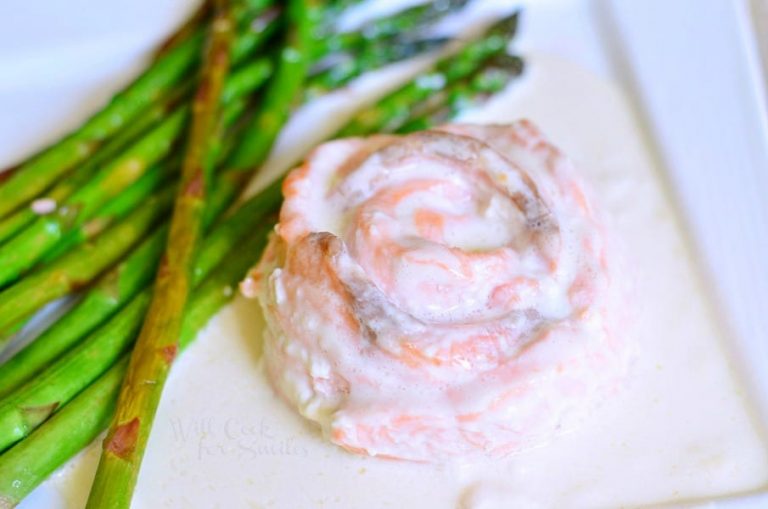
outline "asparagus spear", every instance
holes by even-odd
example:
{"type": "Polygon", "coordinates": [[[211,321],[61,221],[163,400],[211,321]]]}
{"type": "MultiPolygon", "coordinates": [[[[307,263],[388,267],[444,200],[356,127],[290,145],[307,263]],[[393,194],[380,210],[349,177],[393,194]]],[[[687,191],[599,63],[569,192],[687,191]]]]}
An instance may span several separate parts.
{"type": "Polygon", "coordinates": [[[4,396],[38,373],[45,367],[64,353],[111,315],[117,311],[136,294],[138,290],[148,284],[155,269],[155,264],[146,264],[146,260],[159,260],[167,238],[167,226],[163,225],[155,229],[128,258],[122,261],[99,280],[74,307],[37,338],[0,366],[0,397],[4,396]]]}
{"type": "MultiPolygon", "coordinates": [[[[126,361],[125,358],[107,371],[89,387],[28,437],[0,457],[0,500],[9,504],[17,503],[65,461],[90,442],[106,427],[112,412],[126,361]]],[[[228,300],[230,293],[222,291],[222,285],[209,285],[208,280],[198,289],[187,311],[180,341],[182,349],[193,339],[197,330],[228,300]],[[192,318],[197,312],[199,302],[208,302],[207,312],[196,321],[192,318]]],[[[258,249],[242,245],[242,249],[235,248],[233,256],[241,259],[239,268],[235,262],[226,261],[220,267],[232,269],[232,276],[229,280],[229,286],[240,280],[256,257],[258,249]]],[[[411,118],[409,124],[419,121],[427,128],[431,122],[427,119],[411,118]]],[[[383,112],[390,111],[385,100],[374,107],[382,107],[383,112]]],[[[482,89],[481,98],[486,96],[487,89],[482,89]]],[[[470,80],[470,84],[477,84],[482,80],[470,80]]],[[[466,91],[469,95],[472,89],[470,85],[466,91]]],[[[442,105],[435,105],[439,113],[442,105]]],[[[371,134],[357,131],[357,135],[371,134]]],[[[251,238],[256,240],[261,233],[251,238]]],[[[243,218],[253,216],[247,213],[243,218]]]]}
{"type": "Polygon", "coordinates": [[[328,3],[324,10],[322,18],[316,29],[320,43],[315,47],[316,57],[326,54],[341,51],[347,52],[367,43],[373,43],[378,46],[395,46],[412,42],[402,36],[421,33],[440,18],[449,13],[458,10],[467,4],[467,0],[440,0],[427,2],[398,11],[388,16],[370,20],[353,30],[343,31],[335,29],[338,21],[346,9],[358,4],[360,0],[338,1],[328,3]]]}
{"type": "MultiPolygon", "coordinates": [[[[0,286],[15,280],[38,261],[70,230],[83,226],[102,207],[125,188],[147,172],[151,165],[169,154],[184,128],[189,114],[190,105],[183,105],[99,172],[89,181],[71,194],[55,213],[39,217],[29,226],[0,248],[0,286]]],[[[228,99],[227,109],[240,109],[240,105],[234,100],[249,93],[267,79],[269,63],[265,61],[259,61],[240,70],[228,79],[224,97],[228,99]]],[[[226,111],[225,116],[232,116],[226,111]]]]}
{"type": "MultiPolygon", "coordinates": [[[[30,435],[26,440],[20,442],[0,457],[0,507],[11,507],[17,504],[58,467],[94,440],[97,435],[108,426],[114,412],[119,391],[130,357],[127,353],[93,383],[30,435]]],[[[272,222],[265,222],[239,249],[235,249],[213,274],[196,290],[186,311],[178,345],[182,351],[193,341],[198,331],[231,297],[232,291],[263,247],[272,222]]]]}
{"type": "Polygon", "coordinates": [[[0,221],[0,242],[13,236],[39,216],[35,211],[36,205],[46,201],[55,207],[80,186],[84,184],[103,165],[116,157],[144,132],[155,124],[177,106],[180,98],[178,93],[174,93],[169,97],[153,105],[107,143],[88,160],[79,166],[66,178],[56,184],[53,188],[46,191],[38,201],[18,210],[0,221]]]}
{"type": "MultiPolygon", "coordinates": [[[[40,202],[47,201],[55,206],[61,203],[75,191],[86,184],[99,169],[117,157],[151,128],[173,111],[189,97],[192,88],[188,82],[173,90],[165,97],[148,108],[84,163],[78,166],[67,178],[57,182],[55,186],[47,191],[39,198],[40,202]]],[[[233,101],[259,86],[254,81],[263,81],[270,71],[268,62],[257,60],[243,66],[237,74],[238,78],[229,86],[226,102],[233,101]]],[[[30,206],[20,209],[0,221],[0,242],[8,239],[41,215],[34,211],[35,201],[30,206]]],[[[264,39],[268,33],[266,28],[256,33],[264,39]]],[[[271,18],[271,14],[264,14],[260,18],[271,18]]],[[[271,25],[275,25],[272,19],[271,25]]]]}
{"type": "Polygon", "coordinates": [[[126,358],[113,367],[82,393],[72,402],[55,415],[27,439],[0,456],[0,507],[7,508],[15,507],[37,486],[61,465],[87,445],[106,427],[114,412],[115,403],[128,359],[126,358]]]}
{"type": "Polygon", "coordinates": [[[202,233],[205,203],[212,177],[211,144],[217,120],[224,81],[229,68],[229,57],[232,34],[232,18],[228,0],[215,0],[216,11],[211,30],[211,39],[193,109],[194,116],[183,168],[180,188],[171,220],[166,249],[157,274],[151,300],[126,373],[114,418],[103,447],[102,456],[88,502],[90,507],[129,507],[139,468],[164,383],[177,350],[183,315],[192,286],[194,257],[202,233]]]}
{"type": "Polygon", "coordinates": [[[105,260],[111,262],[116,260],[130,247],[143,237],[144,233],[162,217],[172,201],[173,188],[159,192],[130,214],[126,218],[97,238],[96,242],[84,245],[78,252],[63,256],[53,264],[27,277],[23,281],[0,294],[0,308],[3,312],[0,316],[0,337],[14,324],[39,308],[39,302],[49,302],[82,286],[83,282],[97,276],[106,264],[105,260]]]}
{"type": "MultiPolygon", "coordinates": [[[[451,39],[442,37],[426,39],[405,39],[406,31],[417,32],[444,15],[465,5],[467,0],[447,0],[414,7],[388,17],[371,21],[355,31],[342,34],[329,33],[329,39],[342,38],[344,43],[329,43],[327,39],[315,45],[314,63],[306,72],[308,77],[303,88],[303,101],[308,101],[321,94],[340,87],[366,72],[377,69],[387,64],[433,50],[446,44],[451,39]]],[[[259,143],[243,144],[231,161],[234,166],[238,166],[238,157],[251,152],[250,157],[263,160],[267,154],[265,148],[273,143],[278,130],[270,129],[275,133],[274,137],[262,136],[259,143]]],[[[337,13],[356,1],[346,2],[341,1],[325,8],[324,15],[331,17],[329,13],[337,13]]],[[[261,124],[265,127],[271,120],[270,115],[254,121],[253,125],[261,124]]],[[[274,112],[282,110],[276,106],[289,94],[279,94],[281,101],[275,100],[274,112]]],[[[286,86],[290,81],[291,69],[286,66],[286,86]]],[[[286,120],[283,116],[280,125],[286,120]]],[[[304,67],[307,62],[300,62],[304,67]]]]}
{"type": "MultiPolygon", "coordinates": [[[[151,288],[147,288],[137,295],[110,320],[91,334],[83,341],[21,387],[0,400],[0,451],[24,437],[41,423],[57,409],[64,405],[113,364],[120,355],[126,352],[135,338],[152,297],[151,288]]],[[[195,288],[228,253],[237,249],[253,232],[261,227],[265,215],[276,208],[280,201],[279,187],[274,185],[249,201],[223,223],[212,236],[206,239],[191,276],[191,283],[195,288]]]]}
{"type": "Polygon", "coordinates": [[[196,35],[166,55],[127,89],[116,96],[108,106],[93,117],[74,133],[26,163],[6,182],[0,188],[0,217],[4,216],[35,196],[72,167],[92,154],[98,145],[135,117],[138,113],[165,91],[175,84],[180,77],[187,72],[194,63],[200,41],[196,35]]]}
{"type": "MultiPolygon", "coordinates": [[[[86,297],[43,334],[0,367],[0,396],[5,395],[35,374],[77,342],[81,338],[118,310],[149,282],[161,254],[167,235],[167,224],[157,229],[129,256],[102,278],[97,285],[87,292],[86,297]]],[[[209,252],[222,253],[240,235],[253,226],[248,218],[258,216],[264,208],[264,203],[276,202],[274,197],[279,194],[278,188],[270,188],[258,196],[249,200],[239,207],[237,214],[217,227],[211,237],[207,238],[196,271],[200,271],[200,264],[204,265],[214,256],[209,252]]],[[[205,226],[209,225],[216,216],[210,213],[205,226]]],[[[46,300],[57,297],[59,293],[51,294],[45,294],[46,300]]],[[[26,301],[14,298],[14,306],[26,301]]],[[[23,310],[14,309],[18,315],[30,306],[25,305],[23,310]]]]}
{"type": "Polygon", "coordinates": [[[52,250],[48,251],[42,259],[42,263],[53,261],[67,252],[70,248],[98,235],[120,219],[126,216],[130,211],[139,206],[152,194],[159,191],[165,183],[173,185],[171,181],[178,166],[177,158],[172,157],[153,166],[141,178],[131,185],[109,202],[92,217],[82,224],[66,232],[52,250]]]}
{"type": "Polygon", "coordinates": [[[444,88],[446,83],[465,79],[476,69],[479,63],[489,58],[503,54],[509,39],[514,35],[517,24],[517,13],[496,23],[491,27],[486,36],[465,46],[457,54],[448,56],[439,61],[432,72],[420,76],[405,87],[394,92],[387,97],[386,101],[389,111],[384,111],[380,108],[374,108],[363,112],[338,133],[339,137],[350,136],[357,132],[386,131],[396,130],[408,120],[412,104],[426,101],[444,88]]]}
{"type": "Polygon", "coordinates": [[[458,117],[464,112],[485,101],[494,94],[501,91],[511,80],[523,73],[523,62],[519,57],[503,54],[492,57],[486,61],[482,69],[468,78],[444,89],[420,104],[414,104],[413,113],[423,113],[424,116],[405,122],[398,128],[399,132],[405,133],[427,129],[432,125],[440,124],[458,117]]]}
{"type": "MultiPolygon", "coordinates": [[[[168,98],[153,105],[111,140],[89,160],[75,169],[71,175],[56,184],[52,189],[45,192],[43,199],[48,200],[55,204],[60,203],[77,189],[86,184],[96,171],[111,160],[115,158],[143,133],[175,109],[183,99],[187,98],[190,87],[184,85],[171,93],[168,98]]],[[[236,74],[237,78],[225,91],[225,103],[246,95],[248,90],[256,89],[259,82],[264,80],[271,70],[269,63],[263,60],[256,60],[241,67],[236,74]]],[[[15,234],[38,217],[31,206],[19,210],[0,221],[0,243],[15,234]]],[[[273,13],[269,12],[258,18],[263,28],[253,34],[265,39],[268,33],[267,26],[270,30],[275,26],[273,13]]]]}
{"type": "Polygon", "coordinates": [[[420,32],[446,14],[466,6],[467,0],[437,0],[409,7],[391,16],[370,20],[354,31],[342,32],[332,32],[324,41],[324,48],[331,48],[335,50],[348,50],[360,45],[363,41],[381,41],[388,45],[392,45],[394,39],[400,37],[404,34],[420,32]]]}
{"type": "Polygon", "coordinates": [[[211,4],[209,0],[203,0],[202,4],[196,9],[192,16],[187,19],[175,32],[159,45],[153,55],[153,59],[156,59],[172,50],[201,29],[200,27],[210,18],[211,10],[211,4]]]}
{"type": "MultiPolygon", "coordinates": [[[[158,200],[150,200],[147,204],[148,210],[130,215],[118,226],[115,232],[109,230],[95,239],[92,244],[88,244],[25,278],[15,285],[0,293],[0,308],[3,312],[0,316],[0,338],[7,336],[10,327],[31,312],[51,301],[83,286],[92,280],[118,259],[125,250],[142,237],[154,223],[143,220],[146,212],[161,213],[167,206],[167,200],[163,201],[164,205],[154,203],[158,200]],[[89,263],[82,263],[87,258],[89,263]]],[[[224,98],[232,98],[239,94],[247,93],[248,88],[255,86],[264,80],[269,73],[270,65],[264,61],[257,61],[237,74],[253,77],[258,76],[255,80],[240,79],[228,82],[236,86],[224,88],[224,98]]],[[[212,219],[228,205],[230,198],[237,188],[237,181],[224,173],[217,183],[212,199],[217,206],[216,210],[210,210],[212,219]]],[[[232,110],[241,111],[243,104],[234,102],[224,110],[225,123],[232,123],[232,110]]],[[[153,258],[145,256],[142,262],[137,260],[136,264],[147,263],[153,267],[153,258]]],[[[245,176],[247,172],[237,171],[245,176]]]]}
{"type": "Polygon", "coordinates": [[[354,31],[341,33],[330,33],[324,46],[333,48],[328,57],[319,59],[309,73],[313,76],[312,83],[305,88],[305,97],[309,99],[343,85],[366,70],[376,69],[392,62],[404,59],[439,48],[448,40],[442,37],[435,37],[423,39],[413,38],[429,29],[439,18],[459,9],[466,4],[466,0],[449,0],[426,3],[406,9],[391,16],[372,20],[354,31]]]}
{"type": "Polygon", "coordinates": [[[312,28],[320,14],[320,9],[312,2],[316,0],[292,0],[290,4],[289,19],[288,23],[290,28],[288,37],[280,55],[280,62],[264,100],[265,105],[252,121],[248,131],[252,134],[238,146],[228,163],[232,167],[251,166],[253,161],[261,161],[265,159],[271,147],[287,117],[294,99],[306,76],[309,63],[309,47],[313,38],[312,28]]]}
{"type": "Polygon", "coordinates": [[[336,54],[329,58],[330,62],[320,62],[310,73],[312,77],[304,88],[303,93],[305,102],[339,88],[369,70],[375,70],[388,64],[438,49],[448,42],[449,38],[433,38],[421,40],[396,42],[387,40],[380,43],[367,43],[356,53],[336,54]]]}
{"type": "MultiPolygon", "coordinates": [[[[0,218],[4,217],[41,193],[60,177],[70,171],[73,167],[93,154],[101,144],[134,119],[151,104],[168,93],[197,63],[204,36],[203,31],[196,31],[165,54],[152,66],[124,90],[116,95],[107,106],[92,117],[73,133],[21,165],[7,181],[0,185],[0,218]]],[[[243,58],[262,38],[252,32],[245,32],[233,50],[237,59],[243,58]]],[[[247,4],[252,7],[248,15],[243,14],[245,19],[254,12],[263,11],[268,2],[264,0],[250,0],[247,4]]]]}
{"type": "Polygon", "coordinates": [[[6,181],[13,175],[18,171],[20,165],[13,165],[15,166],[8,167],[1,171],[0,172],[0,186],[6,181]]]}
{"type": "MultiPolygon", "coordinates": [[[[168,209],[174,188],[170,188],[157,193],[157,197],[146,201],[140,210],[135,210],[119,223],[98,236],[92,243],[86,243],[76,250],[69,252],[49,265],[29,275],[13,286],[0,293],[0,308],[3,312],[0,316],[0,338],[7,336],[10,327],[45,304],[85,286],[121,257],[129,248],[144,237],[168,209]],[[147,221],[146,214],[152,214],[152,219],[147,221]]],[[[145,270],[154,270],[152,249],[144,249],[141,256],[127,265],[139,267],[146,263],[150,264],[145,270]]],[[[121,291],[115,294],[115,285],[106,282],[104,292],[107,299],[114,298],[120,299],[123,294],[123,286],[118,287],[121,291]]]]}

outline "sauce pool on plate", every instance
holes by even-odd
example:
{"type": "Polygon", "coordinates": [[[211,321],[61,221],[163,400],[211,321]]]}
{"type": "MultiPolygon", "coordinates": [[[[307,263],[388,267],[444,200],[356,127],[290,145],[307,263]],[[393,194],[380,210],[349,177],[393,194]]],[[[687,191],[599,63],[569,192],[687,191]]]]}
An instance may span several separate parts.
{"type": "MultiPolygon", "coordinates": [[[[633,333],[639,346],[637,360],[623,395],[608,400],[572,431],[558,435],[544,447],[531,448],[505,459],[444,465],[385,460],[352,454],[329,442],[275,394],[264,373],[260,338],[264,323],[253,301],[240,298],[218,315],[174,367],[157,416],[134,501],[135,507],[289,507],[298,509],[366,507],[372,509],[397,507],[482,509],[615,507],[658,504],[736,494],[765,487],[768,480],[768,453],[737,376],[728,364],[724,335],[711,308],[670,199],[659,178],[629,103],[619,87],[562,60],[537,54],[527,56],[529,77],[465,121],[476,123],[506,123],[529,117],[576,162],[624,247],[627,263],[636,275],[636,290],[628,305],[637,313],[633,333]]],[[[99,448],[97,443],[51,478],[41,489],[60,493],[67,507],[82,507],[95,469],[99,448]]],[[[283,145],[287,150],[301,139],[292,138],[283,145]]]]}

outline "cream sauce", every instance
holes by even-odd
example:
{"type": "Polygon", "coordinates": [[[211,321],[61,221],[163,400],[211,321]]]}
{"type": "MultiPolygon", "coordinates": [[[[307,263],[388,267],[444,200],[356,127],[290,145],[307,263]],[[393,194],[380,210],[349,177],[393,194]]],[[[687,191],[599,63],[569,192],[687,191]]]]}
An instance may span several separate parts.
{"type": "MultiPolygon", "coordinates": [[[[596,410],[587,424],[538,448],[505,460],[480,464],[440,466],[413,464],[354,456],[329,443],[274,395],[261,369],[260,346],[253,336],[264,326],[252,302],[239,298],[216,317],[174,367],[157,416],[134,501],[134,507],[410,508],[611,507],[669,502],[742,492],[765,486],[768,479],[768,455],[741,388],[726,359],[725,340],[707,302],[705,285],[699,280],[671,204],[656,173],[631,110],[620,89],[568,63],[547,57],[531,56],[528,77],[467,120],[506,122],[525,116],[535,122],[577,163],[610,217],[637,275],[635,301],[640,349],[634,377],[624,396],[596,410]]],[[[98,454],[96,444],[47,481],[74,507],[82,506],[98,454]]]]}

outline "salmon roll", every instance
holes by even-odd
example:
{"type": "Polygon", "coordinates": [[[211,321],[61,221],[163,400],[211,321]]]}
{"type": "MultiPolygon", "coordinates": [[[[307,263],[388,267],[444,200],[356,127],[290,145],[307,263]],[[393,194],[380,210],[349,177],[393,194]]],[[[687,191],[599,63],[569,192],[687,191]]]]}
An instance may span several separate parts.
{"type": "Polygon", "coordinates": [[[268,376],[279,394],[304,417],[317,423],[329,440],[354,453],[418,461],[439,461],[458,456],[504,456],[543,443],[580,422],[589,411],[616,392],[626,375],[630,357],[629,341],[620,336],[626,299],[617,279],[618,263],[605,228],[572,163],[528,120],[506,125],[453,124],[407,135],[340,139],[320,146],[286,178],[279,222],[262,258],[241,286],[246,296],[257,298],[265,316],[264,357],[268,376]]]}

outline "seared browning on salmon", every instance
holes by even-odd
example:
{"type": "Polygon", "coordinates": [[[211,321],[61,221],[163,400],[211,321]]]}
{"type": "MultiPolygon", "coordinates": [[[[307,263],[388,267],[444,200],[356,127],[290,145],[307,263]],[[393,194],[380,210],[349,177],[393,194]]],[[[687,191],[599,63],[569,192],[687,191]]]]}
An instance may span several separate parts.
{"type": "Polygon", "coordinates": [[[352,452],[427,462],[466,454],[504,455],[544,442],[610,393],[625,374],[628,355],[613,318],[621,304],[614,280],[616,272],[604,231],[570,162],[525,119],[509,126],[455,124],[413,135],[342,139],[322,145],[286,179],[280,222],[259,265],[243,284],[245,294],[258,297],[268,321],[264,351],[269,376],[280,394],[307,418],[318,422],[329,439],[352,452]]]}

